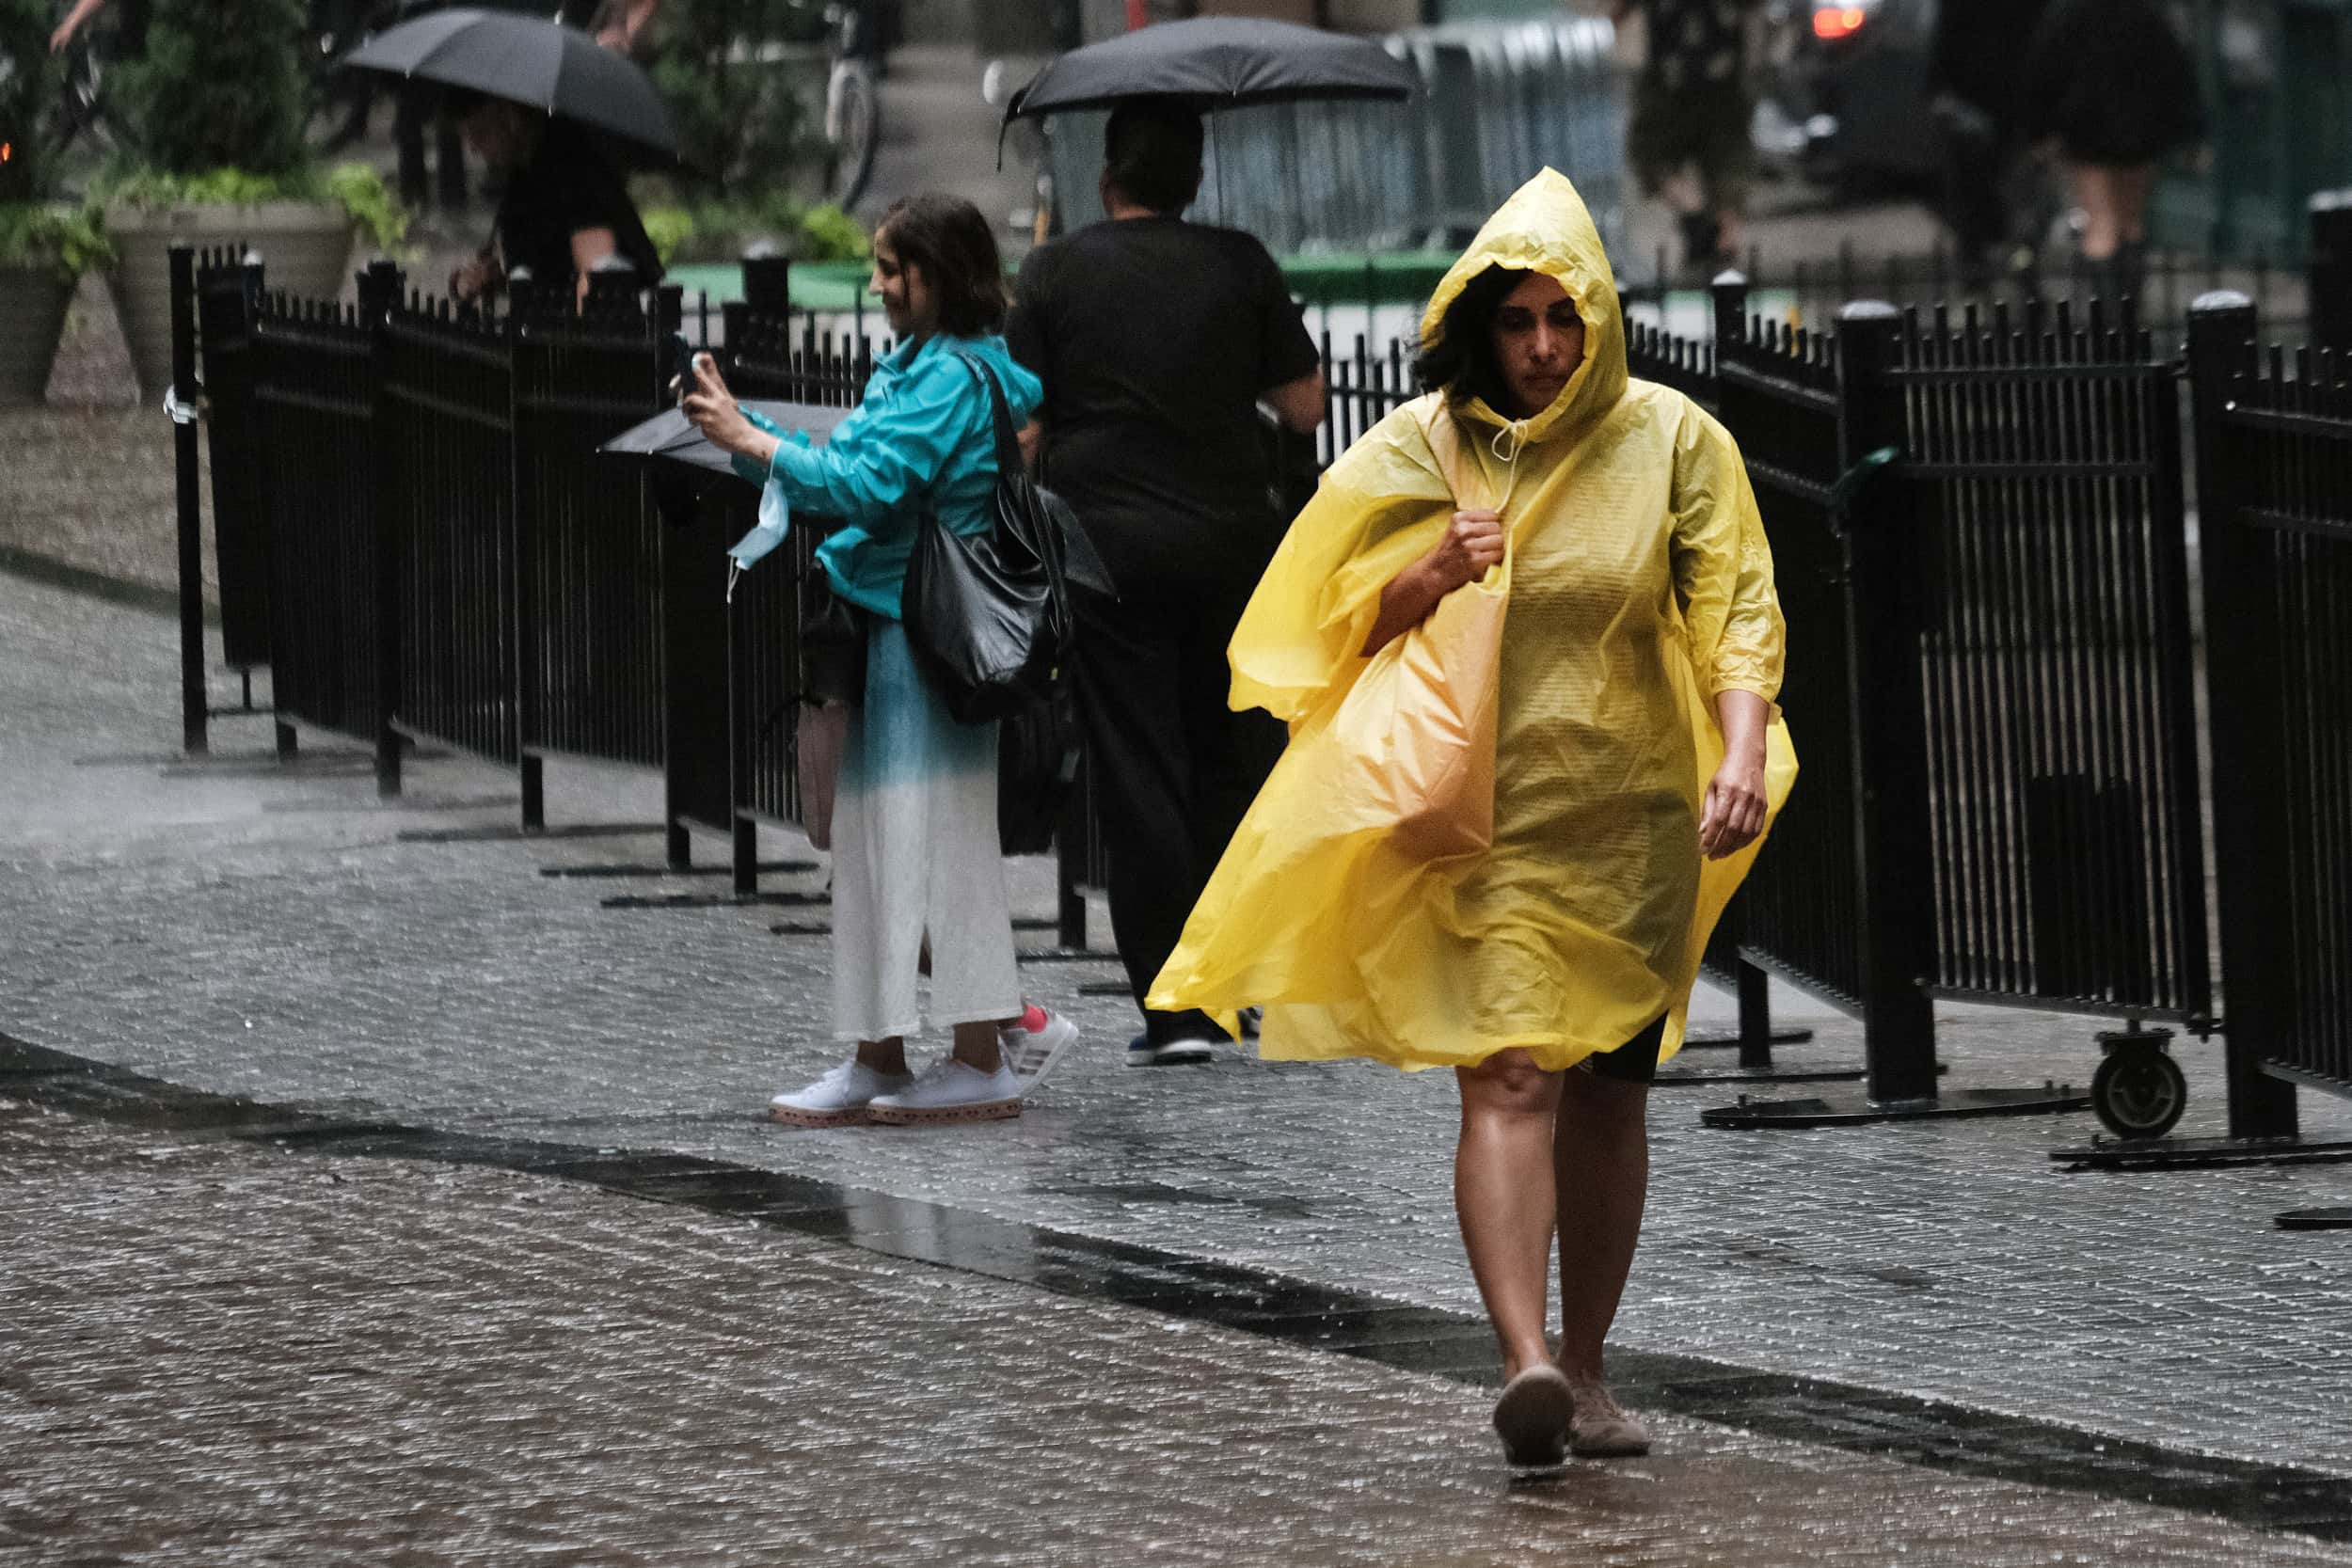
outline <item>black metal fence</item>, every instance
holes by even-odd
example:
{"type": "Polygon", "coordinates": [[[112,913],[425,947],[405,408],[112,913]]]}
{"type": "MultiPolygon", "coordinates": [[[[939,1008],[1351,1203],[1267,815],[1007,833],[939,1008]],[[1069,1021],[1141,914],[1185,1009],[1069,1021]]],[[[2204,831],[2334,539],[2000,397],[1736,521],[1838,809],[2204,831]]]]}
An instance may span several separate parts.
{"type": "MultiPolygon", "coordinates": [[[[2203,816],[2209,805],[2221,851],[2220,946],[2231,986],[2233,1091],[2249,1127],[2280,1123],[2275,1070],[2338,1086],[2352,1083],[2352,832],[2344,816],[2343,589],[2352,586],[2352,407],[2334,359],[2255,361],[2251,302],[2192,313],[2215,756],[2211,794],[2201,787],[2190,521],[2185,499],[2180,361],[2135,315],[2053,305],[1954,314],[1850,305],[1828,333],[1792,327],[1735,277],[1715,286],[1711,342],[1636,325],[1628,334],[1634,373],[1677,387],[1717,414],[1741,446],[1772,542],[1791,639],[1783,699],[1799,738],[1804,779],[1709,957],[1740,978],[1743,1040],[1765,1066],[1762,971],[1777,974],[1864,1020],[1873,1102],[1931,1107],[1938,1101],[1932,1001],[1946,995],[2217,1028],[2203,816]]],[[[526,823],[537,825],[535,755],[569,752],[665,768],[675,865],[691,823],[731,834],[739,890],[755,886],[755,828],[798,819],[798,590],[814,573],[809,532],[728,592],[722,550],[753,521],[749,487],[654,485],[589,454],[595,444],[660,404],[665,308],[486,320],[396,301],[396,280],[378,276],[359,315],[274,300],[253,305],[242,337],[223,332],[215,439],[260,443],[269,651],[286,717],[359,733],[398,727],[526,768],[526,823]]],[[[741,392],[838,406],[858,401],[882,344],[752,302],[726,317],[728,375],[741,392]]],[[[1319,437],[1283,448],[1291,493],[1413,391],[1408,341],[1324,344],[1333,412],[1319,437]]],[[[1083,944],[1084,890],[1104,873],[1089,793],[1081,788],[1061,838],[1064,942],[1083,944]]]]}
{"type": "Polygon", "coordinates": [[[293,750],[296,722],[374,740],[391,715],[379,641],[386,627],[377,534],[379,486],[375,436],[377,325],[357,309],[332,309],[316,303],[270,296],[259,301],[251,327],[252,376],[244,387],[208,383],[215,424],[228,418],[269,436],[268,462],[248,474],[242,503],[256,509],[251,518],[231,517],[217,485],[215,501],[224,534],[249,526],[266,537],[266,641],[281,751],[293,750]]]}

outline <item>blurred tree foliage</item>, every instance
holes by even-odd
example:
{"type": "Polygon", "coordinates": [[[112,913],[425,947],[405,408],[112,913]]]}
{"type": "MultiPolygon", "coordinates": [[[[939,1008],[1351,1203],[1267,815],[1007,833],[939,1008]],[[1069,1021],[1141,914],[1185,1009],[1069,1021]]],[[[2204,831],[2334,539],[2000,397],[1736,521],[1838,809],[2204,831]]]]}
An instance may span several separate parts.
{"type": "Polygon", "coordinates": [[[63,87],[62,73],[48,52],[47,40],[57,17],[43,0],[0,0],[0,142],[7,145],[7,158],[0,162],[0,204],[38,200],[54,194],[56,170],[49,154],[56,108],[63,87]]]}
{"type": "Polygon", "coordinates": [[[719,193],[735,197],[786,184],[820,138],[826,26],[821,5],[813,0],[666,0],[652,72],[679,129],[688,158],[719,193]],[[813,83],[816,113],[808,99],[813,83]]]}
{"type": "Polygon", "coordinates": [[[154,0],[144,58],[118,66],[112,80],[114,101],[125,120],[138,163],[163,173],[192,175],[229,167],[262,177],[292,177],[310,162],[304,133],[310,108],[299,52],[306,18],[305,0],[154,0]]]}

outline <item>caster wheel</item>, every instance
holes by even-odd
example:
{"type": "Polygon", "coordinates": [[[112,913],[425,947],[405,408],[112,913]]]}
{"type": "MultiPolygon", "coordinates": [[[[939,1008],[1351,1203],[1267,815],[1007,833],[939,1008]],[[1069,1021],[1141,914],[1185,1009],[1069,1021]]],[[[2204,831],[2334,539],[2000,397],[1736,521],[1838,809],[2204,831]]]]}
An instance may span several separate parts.
{"type": "Polygon", "coordinates": [[[2153,1044],[2114,1048],[2101,1062],[2090,1084],[2092,1109],[2101,1122],[2117,1136],[2126,1139],[2151,1139],[2163,1135],[2178,1122],[2186,1108],[2187,1091],[2184,1071],[2167,1051],[2153,1044]]]}

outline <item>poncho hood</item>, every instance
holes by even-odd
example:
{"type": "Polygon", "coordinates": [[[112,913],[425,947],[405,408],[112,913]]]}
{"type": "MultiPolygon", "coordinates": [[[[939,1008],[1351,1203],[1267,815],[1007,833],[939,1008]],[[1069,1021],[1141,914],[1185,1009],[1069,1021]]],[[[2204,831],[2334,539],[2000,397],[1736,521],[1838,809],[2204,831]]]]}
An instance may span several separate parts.
{"type": "Polygon", "coordinates": [[[1458,406],[1458,412],[1478,424],[1499,429],[1516,426],[1526,442],[1580,435],[1617,404],[1629,386],[1623,317],[1613,272],[1595,222],[1570,181],[1548,166],[1521,186],[1485,224],[1433,293],[1422,323],[1424,344],[1441,341],[1445,313],[1473,278],[1495,266],[1544,274],[1559,281],[1575,304],[1585,331],[1583,362],[1549,406],[1532,419],[1516,422],[1477,398],[1458,406]]]}

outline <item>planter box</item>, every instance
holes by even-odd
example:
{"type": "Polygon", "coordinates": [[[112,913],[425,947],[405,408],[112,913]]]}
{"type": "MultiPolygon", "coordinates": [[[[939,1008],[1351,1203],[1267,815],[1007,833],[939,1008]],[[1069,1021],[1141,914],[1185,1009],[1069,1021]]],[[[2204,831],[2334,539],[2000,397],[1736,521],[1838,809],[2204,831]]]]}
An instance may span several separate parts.
{"type": "Polygon", "coordinates": [[[0,405],[37,404],[42,401],[74,287],[51,267],[0,266],[0,405]]]}
{"type": "Polygon", "coordinates": [[[143,397],[159,401],[170,379],[170,313],[168,245],[183,239],[199,248],[244,245],[263,258],[268,288],[304,297],[334,299],[348,280],[354,227],[339,207],[285,201],[250,207],[198,207],[109,211],[105,226],[120,258],[109,279],[143,397]]]}

